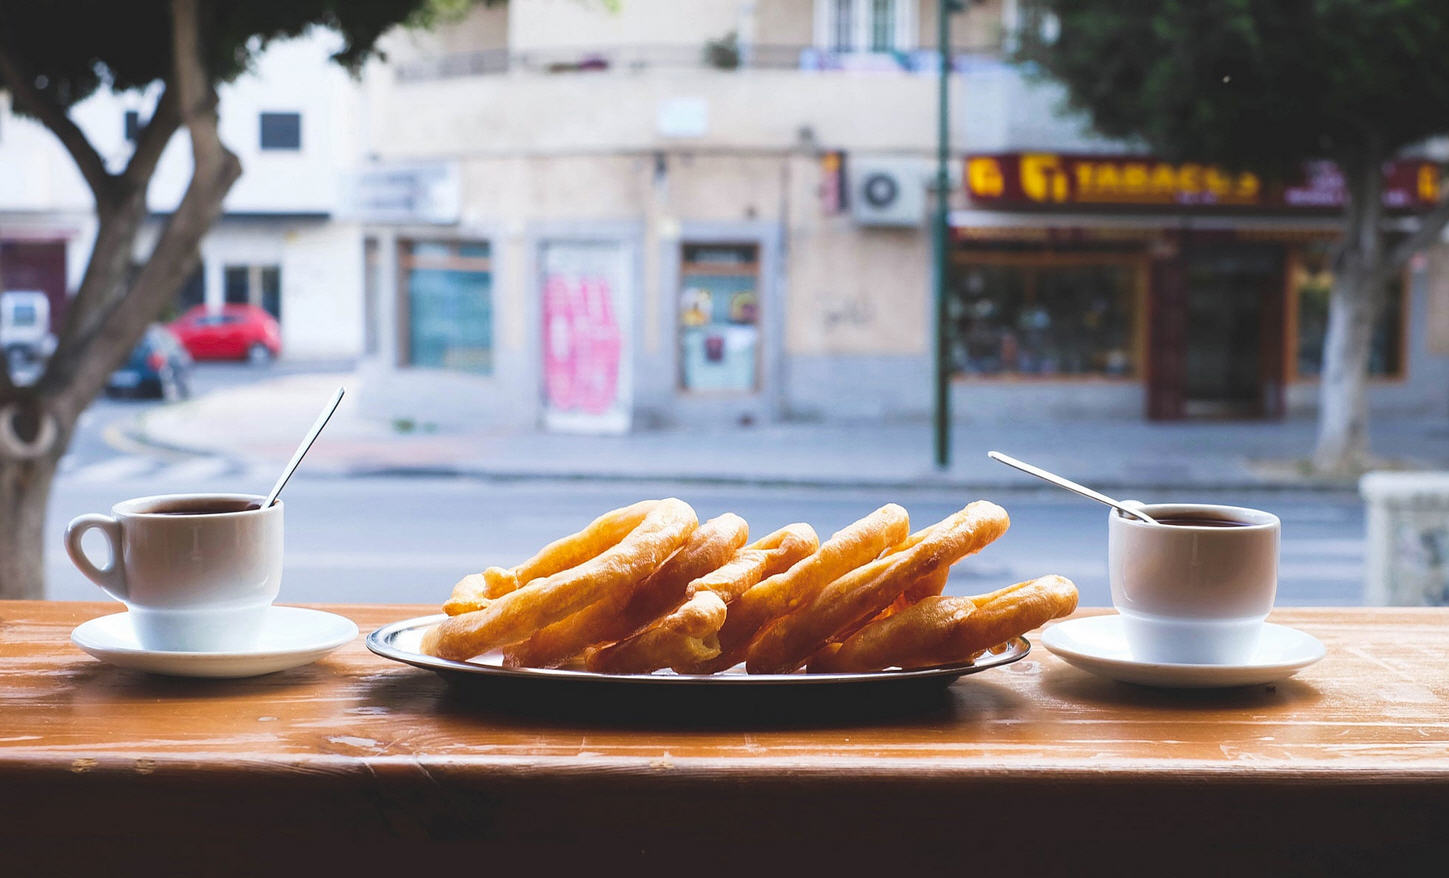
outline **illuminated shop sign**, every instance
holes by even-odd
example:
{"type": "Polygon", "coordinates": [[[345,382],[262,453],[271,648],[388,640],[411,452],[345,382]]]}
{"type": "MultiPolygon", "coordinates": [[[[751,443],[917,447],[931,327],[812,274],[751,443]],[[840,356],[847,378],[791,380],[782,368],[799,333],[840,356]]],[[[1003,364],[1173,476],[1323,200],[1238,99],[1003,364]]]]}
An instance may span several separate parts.
{"type": "MultiPolygon", "coordinates": [[[[1290,180],[1271,182],[1255,173],[1229,170],[1218,166],[1191,162],[1169,162],[1145,156],[1109,156],[1049,153],[1010,153],[969,156],[966,161],[965,185],[973,202],[1020,206],[1111,205],[1215,208],[1338,209],[1346,199],[1344,180],[1333,162],[1306,162],[1290,180]]],[[[1390,209],[1413,210],[1433,206],[1439,199],[1440,166],[1421,160],[1401,160],[1385,164],[1383,203],[1390,209]]]]}

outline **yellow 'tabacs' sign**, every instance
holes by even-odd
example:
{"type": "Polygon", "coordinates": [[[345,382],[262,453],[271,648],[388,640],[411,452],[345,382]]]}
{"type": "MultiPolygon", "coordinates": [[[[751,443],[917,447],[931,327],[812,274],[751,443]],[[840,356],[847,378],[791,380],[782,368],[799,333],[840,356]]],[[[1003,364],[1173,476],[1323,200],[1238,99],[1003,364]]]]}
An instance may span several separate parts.
{"type": "Polygon", "coordinates": [[[1008,155],[971,157],[967,164],[967,185],[971,197],[981,200],[1027,201],[1042,204],[1105,204],[1178,205],[1187,204],[1250,205],[1258,203],[1263,189],[1259,176],[1248,172],[1230,172],[1215,166],[1189,162],[1172,163],[1144,158],[1069,156],[1051,153],[1026,153],[1008,155]]]}
{"type": "MultiPolygon", "coordinates": [[[[1110,205],[1186,207],[1259,207],[1273,209],[1333,209],[1341,206],[1347,196],[1342,176],[1331,162],[1306,162],[1294,173],[1268,187],[1256,173],[1230,171],[1219,166],[1192,162],[1170,162],[1147,156],[1119,156],[1036,152],[968,156],[964,181],[972,201],[1027,206],[1110,205]]],[[[1442,167],[1416,158],[1387,163],[1384,176],[1384,204],[1388,209],[1413,210],[1431,206],[1439,201],[1442,167]]]]}

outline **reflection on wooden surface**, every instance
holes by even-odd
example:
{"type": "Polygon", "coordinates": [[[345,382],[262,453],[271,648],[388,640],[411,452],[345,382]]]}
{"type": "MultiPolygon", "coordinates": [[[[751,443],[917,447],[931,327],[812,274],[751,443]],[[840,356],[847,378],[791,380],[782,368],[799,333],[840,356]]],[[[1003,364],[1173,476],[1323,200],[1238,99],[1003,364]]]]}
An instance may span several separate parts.
{"type": "MultiPolygon", "coordinates": [[[[1302,867],[1376,849],[1421,853],[1441,835],[1430,830],[1449,810],[1449,609],[1293,609],[1272,616],[1323,640],[1328,657],[1286,682],[1231,690],[1170,692],[1105,681],[1067,666],[1037,644],[1026,659],[907,702],[736,702],[716,706],[661,688],[642,701],[591,698],[542,700],[525,691],[461,685],[369,654],[361,639],[379,625],[432,611],[416,606],[325,607],[354,619],[364,635],[315,665],[248,680],[184,680],[149,676],[100,664],[69,644],[72,627],[117,605],[0,602],[0,786],[25,805],[0,822],[0,838],[19,856],[45,856],[77,867],[107,847],[70,849],[63,841],[83,825],[93,838],[133,839],[162,831],[201,857],[209,845],[283,821],[301,839],[362,838],[390,849],[326,846],[329,857],[391,856],[413,845],[449,840],[507,863],[528,865],[536,845],[565,844],[563,861],[589,862],[606,850],[629,861],[682,854],[706,843],[721,863],[738,861],[750,845],[810,864],[932,867],[972,837],[974,863],[1011,865],[1029,848],[1042,869],[1067,868],[1080,855],[1119,857],[1122,829],[1173,823],[1133,850],[1135,858],[1219,836],[1258,846],[1261,864],[1302,867]],[[910,850],[864,843],[881,838],[914,839],[910,850]]],[[[1243,847],[1235,844],[1205,855],[1208,865],[1243,847]]]]}

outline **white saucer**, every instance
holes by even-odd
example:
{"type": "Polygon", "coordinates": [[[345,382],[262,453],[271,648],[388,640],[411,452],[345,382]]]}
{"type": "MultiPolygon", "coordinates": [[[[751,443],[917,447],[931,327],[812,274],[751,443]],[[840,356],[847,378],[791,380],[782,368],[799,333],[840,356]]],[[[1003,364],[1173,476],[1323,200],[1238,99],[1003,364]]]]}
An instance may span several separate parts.
{"type": "Polygon", "coordinates": [[[1258,645],[1251,659],[1245,663],[1224,665],[1159,663],[1138,661],[1131,657],[1123,634],[1120,615],[1103,615],[1067,620],[1046,629],[1039,640],[1045,647],[1071,665],[1091,673],[1119,681],[1161,687],[1184,688],[1213,688],[1264,684],[1285,678],[1322,658],[1326,649],[1315,637],[1295,629],[1266,622],[1258,645]]]}
{"type": "Polygon", "coordinates": [[[176,652],[143,649],[136,637],[128,613],[122,612],[89,620],[73,630],[71,639],[81,649],[98,659],[117,666],[159,674],[190,677],[235,678],[262,675],[308,664],[356,638],[359,630],[351,620],[331,613],[310,609],[273,605],[268,610],[259,642],[252,649],[220,652],[176,652]]]}

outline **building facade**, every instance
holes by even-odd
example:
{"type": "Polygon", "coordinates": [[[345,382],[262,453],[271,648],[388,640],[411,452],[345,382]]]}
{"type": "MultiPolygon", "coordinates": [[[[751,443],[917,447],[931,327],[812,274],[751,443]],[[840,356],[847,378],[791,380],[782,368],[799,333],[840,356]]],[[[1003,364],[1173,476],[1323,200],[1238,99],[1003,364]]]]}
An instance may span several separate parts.
{"type": "MultiPolygon", "coordinates": [[[[685,423],[719,424],[801,417],[879,417],[923,412],[928,404],[930,285],[924,186],[934,148],[935,34],[928,2],[705,1],[685,5],[655,0],[628,0],[615,13],[600,5],[534,0],[472,11],[465,21],[429,35],[399,34],[366,80],[372,149],[379,159],[362,192],[378,284],[368,298],[377,328],[365,403],[383,416],[441,422],[456,416],[518,426],[611,430],[685,423]],[[848,164],[880,162],[906,175],[898,183],[919,209],[902,224],[863,225],[850,211],[848,164]],[[414,198],[384,196],[389,179],[414,198]],[[387,211],[405,201],[415,208],[411,216],[387,211]]],[[[982,16],[955,34],[959,63],[967,65],[994,30],[982,16]]]]}
{"type": "MultiPolygon", "coordinates": [[[[340,216],[338,207],[344,176],[359,163],[364,149],[359,88],[346,72],[326,61],[336,39],[324,32],[271,45],[247,75],[221,88],[220,130],[223,141],[239,156],[245,172],[226,199],[222,217],[201,244],[202,267],[179,294],[174,312],[200,303],[216,308],[227,302],[259,304],[279,319],[283,334],[283,356],[302,360],[359,356],[363,343],[362,287],[363,241],[360,227],[340,216]]],[[[82,279],[96,230],[91,195],[69,157],[51,133],[36,122],[11,114],[8,105],[0,108],[0,277],[4,290],[42,288],[51,300],[51,320],[57,332],[64,319],[66,302],[82,279]]],[[[74,107],[72,115],[113,171],[125,167],[133,142],[159,96],[159,88],[143,93],[112,94],[103,90],[74,107]]],[[[148,192],[149,219],[138,240],[136,258],[144,260],[170,211],[180,200],[192,171],[189,146],[183,131],[168,144],[148,192]]]]}
{"type": "MultiPolygon", "coordinates": [[[[970,207],[953,215],[952,365],[977,404],[1007,393],[1074,414],[1098,411],[1168,420],[1196,417],[1271,418],[1314,410],[1333,277],[1332,258],[1344,196],[1344,183],[1331,163],[1307,163],[1297,178],[1271,184],[1252,174],[1137,155],[1039,152],[973,154],[965,167],[970,207]]],[[[1449,382],[1449,339],[1431,328],[1430,314],[1446,308],[1436,260],[1425,256],[1391,282],[1387,306],[1375,329],[1369,363],[1373,403],[1384,411],[1443,412],[1449,382]]],[[[1439,165],[1423,159],[1403,159],[1386,168],[1384,207],[1401,225],[1439,201],[1439,165]]]]}
{"type": "MultiPolygon", "coordinates": [[[[364,225],[365,406],[382,418],[603,432],[681,424],[721,425],[769,419],[922,418],[931,410],[934,326],[929,218],[937,113],[935,3],[928,0],[627,0],[617,9],[562,0],[527,0],[481,9],[430,34],[396,34],[364,80],[369,160],[352,180],[346,214],[364,225]]],[[[1024,157],[1050,154],[1073,168],[1095,156],[1114,159],[1107,173],[1137,173],[1138,160],[1055,111],[1060,95],[1001,60],[1016,22],[1014,0],[989,0],[954,18],[951,56],[953,412],[963,420],[1040,415],[1273,417],[1310,408],[1333,212],[1270,201],[1200,204],[1223,184],[1204,168],[1191,198],[1174,188],[1171,203],[1035,199],[1019,185],[1024,157]],[[979,187],[983,157],[1016,171],[1017,189],[997,197],[979,187]]],[[[1376,352],[1372,404],[1381,410],[1446,411],[1449,349],[1429,328],[1449,305],[1431,275],[1432,257],[1406,276],[1376,352]]]]}

